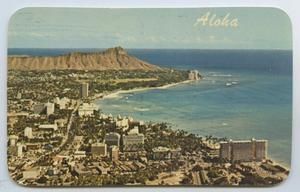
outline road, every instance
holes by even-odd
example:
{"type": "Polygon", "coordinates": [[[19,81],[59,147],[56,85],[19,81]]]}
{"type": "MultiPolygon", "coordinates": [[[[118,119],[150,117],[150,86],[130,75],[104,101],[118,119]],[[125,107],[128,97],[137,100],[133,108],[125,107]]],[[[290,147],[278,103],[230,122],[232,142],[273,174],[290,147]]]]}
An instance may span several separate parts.
{"type": "Polygon", "coordinates": [[[66,140],[67,141],[69,137],[69,133],[73,122],[74,116],[76,115],[76,111],[77,111],[79,107],[81,102],[78,100],[77,99],[76,105],[73,110],[70,117],[69,121],[67,125],[67,132],[65,136],[64,135],[63,140],[58,148],[58,152],[60,150],[62,146],[66,144],[66,140]]]}
{"type": "Polygon", "coordinates": [[[63,146],[65,145],[69,137],[69,133],[74,119],[75,114],[76,116],[76,111],[77,111],[81,103],[80,100],[77,100],[76,105],[71,113],[71,115],[69,121],[67,125],[67,131],[65,136],[64,136],[62,141],[58,148],[56,150],[46,153],[42,155],[37,159],[34,162],[30,162],[26,163],[23,167],[24,169],[28,169],[34,167],[36,163],[37,163],[45,157],[49,155],[54,155],[60,152],[62,147],[63,146]]]}

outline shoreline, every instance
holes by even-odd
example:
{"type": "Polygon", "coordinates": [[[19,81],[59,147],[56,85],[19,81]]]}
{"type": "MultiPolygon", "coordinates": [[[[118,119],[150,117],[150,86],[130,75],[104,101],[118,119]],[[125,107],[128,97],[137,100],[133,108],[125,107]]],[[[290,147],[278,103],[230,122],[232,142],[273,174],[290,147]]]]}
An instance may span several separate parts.
{"type": "MultiPolygon", "coordinates": [[[[177,86],[178,85],[190,83],[195,82],[200,80],[186,80],[180,82],[168,84],[157,87],[139,87],[127,90],[117,90],[110,92],[97,94],[93,97],[90,99],[94,102],[97,100],[111,99],[116,98],[114,99],[120,98],[120,95],[123,94],[129,93],[142,92],[151,90],[155,90],[166,89],[177,86]]],[[[289,171],[290,171],[291,165],[291,163],[289,164],[285,162],[280,162],[283,160],[279,160],[268,155],[268,159],[272,161],[274,163],[272,164],[278,165],[284,168],[289,171]]]]}
{"type": "Polygon", "coordinates": [[[97,94],[90,99],[94,101],[96,101],[94,100],[101,99],[99,100],[114,98],[119,98],[119,95],[122,94],[138,92],[146,91],[151,90],[167,89],[178,85],[190,83],[198,80],[185,80],[180,82],[168,84],[157,87],[140,87],[127,90],[118,90],[110,92],[97,94]]]}

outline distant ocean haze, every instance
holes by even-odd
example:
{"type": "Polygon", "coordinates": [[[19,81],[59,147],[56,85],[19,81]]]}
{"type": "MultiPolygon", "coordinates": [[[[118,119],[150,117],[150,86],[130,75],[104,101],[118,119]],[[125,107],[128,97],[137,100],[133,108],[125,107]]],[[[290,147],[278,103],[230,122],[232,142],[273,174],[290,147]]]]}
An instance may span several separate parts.
{"type": "MultiPolygon", "coordinates": [[[[248,70],[262,69],[265,71],[273,71],[281,73],[284,72],[292,72],[292,50],[212,50],[182,49],[184,50],[176,49],[127,49],[128,53],[141,59],[164,67],[169,67],[187,69],[195,67],[193,66],[204,68],[212,68],[216,67],[224,69],[227,68],[236,68],[248,70]],[[259,58],[259,63],[256,62],[259,58]]],[[[40,56],[53,56],[64,55],[73,52],[101,52],[107,49],[106,48],[90,49],[86,48],[70,49],[53,49],[47,48],[43,49],[35,48],[10,48],[8,51],[8,55],[17,55],[40,56]]]]}
{"type": "MultiPolygon", "coordinates": [[[[211,135],[236,139],[249,139],[253,137],[260,139],[269,139],[269,156],[289,167],[290,166],[291,150],[292,116],[292,51],[284,50],[163,50],[129,49],[128,53],[148,62],[156,65],[186,70],[197,69],[204,76],[203,80],[187,84],[183,84],[169,88],[122,94],[117,98],[110,98],[95,101],[105,113],[119,114],[129,116],[139,120],[159,122],[168,122],[176,129],[181,129],[200,135],[211,135]]],[[[89,52],[102,51],[102,49],[10,49],[7,51],[11,55],[60,55],[75,51],[89,52]]]]}

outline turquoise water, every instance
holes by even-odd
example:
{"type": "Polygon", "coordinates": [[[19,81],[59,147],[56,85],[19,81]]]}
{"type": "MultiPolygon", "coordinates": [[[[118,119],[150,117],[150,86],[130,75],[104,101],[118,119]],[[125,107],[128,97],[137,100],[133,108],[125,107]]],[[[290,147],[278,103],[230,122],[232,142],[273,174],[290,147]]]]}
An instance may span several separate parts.
{"type": "MultiPolygon", "coordinates": [[[[187,70],[192,69],[198,69],[205,78],[198,82],[180,85],[166,89],[149,90],[142,92],[123,94],[118,98],[114,98],[96,101],[104,113],[120,114],[133,117],[138,120],[171,123],[174,129],[182,129],[200,135],[211,135],[236,139],[249,139],[253,137],[260,139],[269,139],[269,156],[279,162],[290,167],[291,151],[292,117],[292,51],[251,50],[133,50],[128,50],[129,53],[141,59],[160,66],[187,70]],[[229,87],[225,84],[233,81],[239,83],[229,87]]],[[[8,54],[35,55],[46,55],[51,56],[64,54],[74,51],[93,52],[102,50],[96,49],[73,50],[69,49],[10,49],[8,54]]]]}
{"type": "Polygon", "coordinates": [[[229,69],[220,67],[204,68],[192,66],[200,70],[206,79],[200,81],[191,83],[178,85],[167,89],[150,90],[141,92],[121,94],[119,98],[113,98],[102,100],[96,102],[105,113],[119,114],[133,117],[139,120],[170,123],[174,129],[182,129],[200,135],[211,135],[236,139],[249,139],[253,137],[260,139],[269,139],[269,156],[279,162],[290,166],[291,150],[292,112],[292,76],[289,72],[277,71],[273,68],[266,70],[261,69],[257,70],[251,70],[235,68],[229,69]],[[225,85],[229,82],[237,82],[237,84],[230,86],[225,85]]]}

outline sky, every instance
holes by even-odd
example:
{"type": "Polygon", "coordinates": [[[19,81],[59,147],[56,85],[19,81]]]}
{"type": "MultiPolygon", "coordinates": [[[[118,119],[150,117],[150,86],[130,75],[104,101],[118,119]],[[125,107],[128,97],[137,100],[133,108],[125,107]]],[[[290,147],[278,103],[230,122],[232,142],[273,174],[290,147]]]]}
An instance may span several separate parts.
{"type": "Polygon", "coordinates": [[[160,49],[292,49],[292,29],[290,21],[288,17],[283,11],[273,8],[190,8],[180,9],[176,8],[168,9],[159,8],[151,9],[112,9],[90,8],[26,8],[18,11],[11,17],[8,30],[8,48],[106,48],[120,46],[127,48],[160,49]]]}

